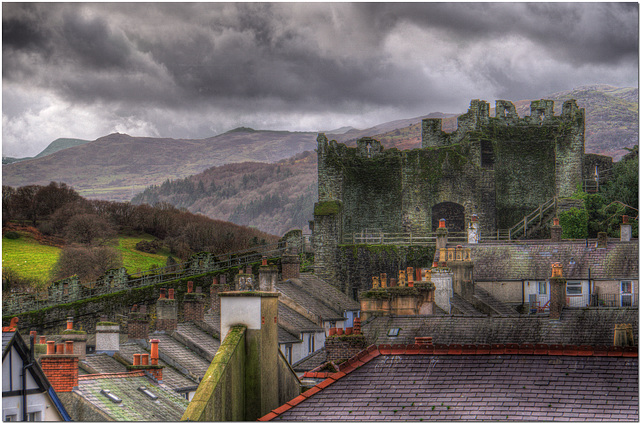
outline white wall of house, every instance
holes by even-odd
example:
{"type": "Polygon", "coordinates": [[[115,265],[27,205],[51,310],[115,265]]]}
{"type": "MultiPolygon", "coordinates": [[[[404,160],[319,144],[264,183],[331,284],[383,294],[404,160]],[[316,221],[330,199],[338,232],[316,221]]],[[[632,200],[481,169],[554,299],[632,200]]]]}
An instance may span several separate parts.
{"type": "MultiPolygon", "coordinates": [[[[22,410],[23,395],[18,395],[7,396],[9,392],[22,391],[22,370],[23,362],[18,352],[15,347],[11,348],[3,360],[2,377],[2,386],[3,390],[2,403],[2,415],[3,421],[23,421],[22,410]]],[[[41,393],[35,393],[27,395],[27,417],[37,421],[61,421],[62,417],[46,392],[41,393]]],[[[38,388],[37,383],[29,370],[27,370],[26,386],[28,390],[38,388]]]]}

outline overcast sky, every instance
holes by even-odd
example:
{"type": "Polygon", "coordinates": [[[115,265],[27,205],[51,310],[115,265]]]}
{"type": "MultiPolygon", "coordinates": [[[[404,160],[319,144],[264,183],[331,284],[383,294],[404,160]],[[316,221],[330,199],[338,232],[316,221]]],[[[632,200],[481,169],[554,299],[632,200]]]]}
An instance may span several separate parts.
{"type": "Polygon", "coordinates": [[[595,83],[638,87],[638,3],[371,3],[191,3],[122,3],[66,4],[2,3],[2,119],[3,155],[21,157],[37,154],[57,137],[94,139],[116,131],[137,136],[184,138],[206,138],[240,126],[307,131],[328,130],[347,125],[361,129],[392,120],[438,112],[465,112],[471,99],[537,99],[553,92],[595,83]]]}

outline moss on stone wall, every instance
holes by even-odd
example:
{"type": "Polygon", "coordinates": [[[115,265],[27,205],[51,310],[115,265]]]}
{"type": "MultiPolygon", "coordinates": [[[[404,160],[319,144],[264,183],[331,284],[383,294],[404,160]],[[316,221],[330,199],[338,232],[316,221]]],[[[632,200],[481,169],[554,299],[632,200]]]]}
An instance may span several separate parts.
{"type": "Polygon", "coordinates": [[[338,214],[341,210],[341,202],[333,200],[329,200],[327,201],[321,201],[315,204],[314,209],[314,216],[325,216],[334,215],[338,214]]]}

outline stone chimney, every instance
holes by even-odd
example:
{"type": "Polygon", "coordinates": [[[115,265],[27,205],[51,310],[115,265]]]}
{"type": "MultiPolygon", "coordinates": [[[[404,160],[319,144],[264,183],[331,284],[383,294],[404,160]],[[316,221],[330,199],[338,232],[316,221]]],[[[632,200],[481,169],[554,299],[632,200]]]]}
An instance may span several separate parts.
{"type": "Polygon", "coordinates": [[[563,276],[562,271],[563,267],[561,263],[552,263],[552,273],[550,281],[549,315],[550,319],[560,319],[561,313],[563,308],[566,303],[566,280],[563,276]]]}
{"type": "Polygon", "coordinates": [[[439,219],[439,226],[436,231],[436,249],[442,249],[446,247],[448,240],[448,230],[446,227],[446,219],[439,219]]]}
{"type": "Polygon", "coordinates": [[[255,281],[254,275],[250,272],[250,268],[248,268],[249,272],[245,273],[241,268],[239,272],[235,277],[235,291],[258,291],[258,281],[255,281]]]}
{"type": "Polygon", "coordinates": [[[607,248],[608,236],[606,232],[598,232],[597,239],[597,248],[607,248]]]}
{"type": "Polygon", "coordinates": [[[449,257],[450,255],[453,260],[447,260],[447,264],[453,273],[453,291],[466,300],[471,302],[474,294],[473,273],[473,263],[470,257],[470,249],[465,249],[459,244],[455,249],[451,248],[447,249],[449,257]]]}
{"type": "Polygon", "coordinates": [[[361,331],[361,322],[359,317],[354,318],[353,328],[347,328],[346,334],[338,330],[334,332],[330,332],[330,336],[325,339],[325,348],[328,362],[334,362],[350,358],[367,348],[367,342],[361,331]]]}
{"type": "Polygon", "coordinates": [[[453,296],[453,274],[449,268],[438,264],[438,267],[433,267],[431,273],[431,281],[435,286],[435,290],[434,301],[436,305],[449,314],[451,313],[451,305],[450,301],[453,296]]]}
{"type": "Polygon", "coordinates": [[[220,293],[221,319],[221,338],[222,343],[232,327],[239,325],[246,326],[245,338],[246,352],[245,362],[251,364],[251,382],[245,386],[245,411],[244,420],[255,420],[269,412],[280,405],[278,394],[279,379],[278,374],[279,351],[278,346],[278,299],[279,293],[275,292],[228,292],[220,293]]]}
{"type": "Polygon", "coordinates": [[[471,217],[471,221],[468,228],[468,244],[476,244],[479,242],[480,236],[479,220],[477,214],[473,214],[471,217]]]}
{"type": "Polygon", "coordinates": [[[162,287],[160,290],[160,296],[156,303],[156,316],[157,314],[156,327],[156,331],[172,331],[177,329],[177,305],[174,296],[174,292],[173,288],[169,289],[167,298],[166,294],[166,290],[162,287]]]}
{"type": "Polygon", "coordinates": [[[204,321],[204,304],[205,300],[201,287],[196,287],[196,291],[194,293],[194,286],[193,281],[187,281],[187,292],[183,298],[183,316],[185,322],[193,322],[197,321],[200,322],[204,321]]]}
{"type": "Polygon", "coordinates": [[[132,308],[128,318],[128,339],[148,339],[149,327],[149,317],[147,313],[146,305],[139,305],[141,306],[134,305],[132,308]]]}
{"type": "Polygon", "coordinates": [[[553,219],[553,223],[550,228],[551,240],[551,242],[560,242],[562,237],[562,228],[560,225],[559,218],[555,217],[553,219]]]}
{"type": "Polygon", "coordinates": [[[286,280],[290,279],[299,278],[300,274],[300,265],[301,261],[299,256],[296,254],[284,254],[281,259],[282,269],[282,280],[286,280]]]}
{"type": "Polygon", "coordinates": [[[210,301],[211,311],[215,314],[219,315],[220,311],[220,299],[217,293],[228,291],[228,287],[226,284],[226,275],[222,275],[219,277],[214,277],[210,289],[210,301]]]}
{"type": "Polygon", "coordinates": [[[111,356],[115,353],[119,351],[119,326],[117,323],[105,321],[99,321],[96,326],[96,353],[105,353],[111,356]]]}
{"type": "MultiPolygon", "coordinates": [[[[265,292],[276,292],[276,283],[278,275],[278,271],[277,266],[269,265],[266,257],[263,257],[261,265],[259,268],[259,290],[265,292]]],[[[299,262],[298,265],[298,274],[295,276],[285,277],[285,268],[284,257],[282,258],[283,274],[283,280],[295,277],[296,279],[299,275],[299,262]]]]}
{"type": "Polygon", "coordinates": [[[73,326],[73,317],[68,317],[67,322],[67,329],[62,332],[62,341],[73,341],[73,354],[78,355],[80,360],[86,358],[86,346],[88,337],[85,331],[79,330],[75,330],[73,326]]]}
{"type": "Polygon", "coordinates": [[[620,241],[625,242],[630,242],[632,237],[632,230],[631,226],[629,222],[629,216],[623,214],[622,219],[622,223],[620,227],[620,241]]]}
{"type": "Polygon", "coordinates": [[[163,378],[163,372],[162,370],[164,366],[159,365],[159,339],[150,339],[149,341],[151,353],[149,354],[133,354],[133,366],[127,366],[129,371],[143,370],[150,376],[158,382],[161,382],[163,378]]]}
{"type": "Polygon", "coordinates": [[[47,341],[47,353],[40,356],[40,365],[55,392],[71,392],[74,387],[78,386],[78,366],[79,356],[73,353],[74,348],[73,341],[66,341],[65,344],[59,344],[57,349],[54,341],[47,341]]]}

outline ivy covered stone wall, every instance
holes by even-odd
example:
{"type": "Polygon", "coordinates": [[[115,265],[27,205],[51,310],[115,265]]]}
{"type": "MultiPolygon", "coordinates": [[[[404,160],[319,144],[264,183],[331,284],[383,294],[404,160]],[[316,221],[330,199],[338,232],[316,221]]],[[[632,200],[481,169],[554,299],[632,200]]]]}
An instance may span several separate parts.
{"type": "Polygon", "coordinates": [[[478,214],[481,232],[490,233],[511,227],[527,214],[554,196],[570,197],[582,181],[584,162],[584,109],[580,109],[574,99],[564,102],[561,116],[554,116],[552,100],[531,101],[530,116],[518,117],[514,104],[504,100],[496,101],[496,117],[490,117],[490,103],[473,99],[467,113],[458,117],[458,129],[452,133],[444,133],[439,119],[423,119],[422,148],[410,150],[385,149],[376,139],[361,138],[354,148],[328,140],[324,134],[318,135],[318,200],[314,215],[314,240],[316,273],[334,284],[346,285],[344,281],[334,281],[343,271],[334,259],[338,245],[346,240],[348,235],[367,231],[374,232],[422,234],[432,231],[439,218],[446,217],[456,226],[454,231],[465,231],[473,214],[478,214]]]}
{"type": "Polygon", "coordinates": [[[378,276],[382,273],[387,273],[388,281],[391,277],[398,279],[398,270],[410,267],[419,268],[432,266],[436,246],[397,246],[387,245],[383,246],[365,245],[340,245],[336,250],[335,260],[337,288],[346,293],[357,301],[360,293],[368,291],[372,288],[372,276],[378,276]]]}

